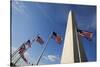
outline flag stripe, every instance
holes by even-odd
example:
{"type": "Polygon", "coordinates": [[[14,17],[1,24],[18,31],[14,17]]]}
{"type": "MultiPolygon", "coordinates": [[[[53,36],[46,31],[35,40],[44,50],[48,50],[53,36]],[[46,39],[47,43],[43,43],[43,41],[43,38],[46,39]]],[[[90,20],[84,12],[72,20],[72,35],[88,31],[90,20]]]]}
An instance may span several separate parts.
{"type": "Polygon", "coordinates": [[[93,33],[91,32],[85,31],[78,29],[77,28],[77,32],[78,32],[80,36],[87,38],[89,40],[91,40],[93,36],[93,33]]]}
{"type": "Polygon", "coordinates": [[[59,35],[55,32],[53,32],[52,35],[53,39],[59,44],[61,43],[62,39],[60,35],[59,35]]]}
{"type": "Polygon", "coordinates": [[[37,36],[36,42],[37,42],[42,45],[43,43],[44,45],[44,40],[39,36],[37,36]]]}

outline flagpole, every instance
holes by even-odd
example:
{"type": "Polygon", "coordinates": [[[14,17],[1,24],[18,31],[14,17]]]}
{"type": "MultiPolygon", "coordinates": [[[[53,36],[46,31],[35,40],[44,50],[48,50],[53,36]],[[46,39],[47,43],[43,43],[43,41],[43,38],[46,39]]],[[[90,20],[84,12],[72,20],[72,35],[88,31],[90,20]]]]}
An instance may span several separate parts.
{"type": "MultiPolygon", "coordinates": [[[[12,57],[16,54],[22,45],[10,56],[12,57]]],[[[35,39],[35,35],[33,39],[34,39],[34,40],[31,41],[34,42],[35,39]]],[[[38,35],[37,33],[36,38],[38,35]]]]}
{"type": "MultiPolygon", "coordinates": [[[[16,62],[13,64],[17,65],[15,64],[21,59],[21,55],[16,62]]],[[[35,38],[35,35],[32,41],[32,43],[36,40],[34,39],[38,36],[37,34],[35,38]]],[[[29,50],[28,49],[28,47],[24,52],[25,54],[25,51],[29,50]]],[[[21,46],[17,49],[18,50],[21,46]]],[[[16,54],[18,52],[17,50],[16,54]]]]}
{"type": "MultiPolygon", "coordinates": [[[[21,54],[20,56],[16,62],[15,61],[15,66],[16,64],[21,58],[21,54]]],[[[27,48],[24,52],[23,54],[29,49],[27,48]]]]}
{"type": "Polygon", "coordinates": [[[14,58],[13,58],[11,62],[13,63],[17,62],[16,61],[19,57],[18,53],[17,56],[14,58]]]}
{"type": "Polygon", "coordinates": [[[22,45],[11,55],[13,57],[18,51],[19,49],[22,45]]]}
{"type": "Polygon", "coordinates": [[[37,61],[36,65],[38,65],[44,53],[44,51],[45,51],[50,40],[52,35],[52,32],[49,36],[44,48],[37,61]]]}
{"type": "Polygon", "coordinates": [[[16,63],[21,59],[21,55],[14,64],[16,65],[16,63]]]}
{"type": "Polygon", "coordinates": [[[12,63],[17,56],[18,56],[18,51],[12,58],[12,63]]]}

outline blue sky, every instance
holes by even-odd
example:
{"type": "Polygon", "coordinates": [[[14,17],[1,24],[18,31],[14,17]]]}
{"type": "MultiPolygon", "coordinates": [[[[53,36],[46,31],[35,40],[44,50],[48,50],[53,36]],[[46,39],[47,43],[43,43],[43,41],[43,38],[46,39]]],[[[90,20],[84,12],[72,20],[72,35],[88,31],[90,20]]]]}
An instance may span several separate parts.
{"type": "MultiPolygon", "coordinates": [[[[41,3],[33,2],[15,1],[12,4],[12,48],[13,50],[18,48],[21,44],[29,39],[32,39],[34,35],[40,34],[44,41],[46,42],[50,33],[54,31],[58,33],[58,34],[62,36],[63,40],[61,44],[60,45],[56,43],[53,39],[50,40],[42,58],[40,62],[40,64],[59,64],[62,52],[63,45],[64,41],[65,31],[67,23],[68,14],[70,10],[73,10],[75,14],[75,20],[76,18],[78,28],[85,30],[90,31],[94,33],[93,41],[91,42],[87,40],[83,37],[81,38],[83,43],[84,48],[89,61],[94,61],[96,58],[96,7],[92,6],[82,6],[76,5],[58,4],[41,3]]],[[[30,63],[36,64],[36,62],[41,52],[44,47],[44,45],[42,45],[42,46],[35,42],[32,44],[32,48],[29,49],[26,54],[27,54],[27,57],[30,63]]]]}

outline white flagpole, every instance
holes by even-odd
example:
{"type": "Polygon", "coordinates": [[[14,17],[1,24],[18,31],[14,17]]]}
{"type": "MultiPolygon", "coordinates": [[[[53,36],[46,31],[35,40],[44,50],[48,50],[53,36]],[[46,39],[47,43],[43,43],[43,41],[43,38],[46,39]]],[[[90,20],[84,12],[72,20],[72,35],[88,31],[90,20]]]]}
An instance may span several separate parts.
{"type": "MultiPolygon", "coordinates": [[[[35,37],[36,39],[38,35],[34,36],[34,37],[31,43],[33,43],[35,41],[35,37]]],[[[16,63],[21,59],[21,55],[16,61],[14,64],[16,65],[16,63]]],[[[28,49],[29,47],[23,52],[25,53],[28,49]]],[[[17,53],[19,49],[21,46],[17,49],[17,52],[15,54],[17,53]]]]}
{"type": "MultiPolygon", "coordinates": [[[[11,55],[12,58],[18,51],[21,47],[22,45],[12,54],[11,55]]],[[[38,35],[34,36],[34,37],[32,41],[32,43],[33,43],[35,39],[38,35]]]]}
{"type": "Polygon", "coordinates": [[[14,64],[16,65],[16,63],[21,59],[21,55],[16,61],[14,64]]]}
{"type": "Polygon", "coordinates": [[[45,51],[50,40],[52,35],[52,32],[49,36],[44,48],[41,53],[37,61],[36,65],[38,65],[44,53],[44,51],[45,51]]]}
{"type": "Polygon", "coordinates": [[[22,45],[10,56],[12,57],[16,54],[22,45]]]}
{"type": "MultiPolygon", "coordinates": [[[[14,64],[16,65],[16,64],[21,58],[21,54],[19,58],[18,58],[14,64]]],[[[23,54],[29,49],[27,48],[24,52],[23,54]]]]}

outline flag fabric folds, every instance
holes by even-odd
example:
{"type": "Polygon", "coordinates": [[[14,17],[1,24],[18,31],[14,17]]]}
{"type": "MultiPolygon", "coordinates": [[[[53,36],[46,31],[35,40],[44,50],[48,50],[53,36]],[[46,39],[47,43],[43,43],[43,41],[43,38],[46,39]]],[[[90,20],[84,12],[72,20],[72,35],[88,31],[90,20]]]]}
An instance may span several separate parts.
{"type": "Polygon", "coordinates": [[[54,33],[53,31],[52,36],[58,44],[60,44],[62,40],[61,36],[59,35],[55,32],[54,33]]]}
{"type": "Polygon", "coordinates": [[[19,54],[22,55],[23,55],[26,49],[25,44],[21,44],[23,45],[19,48],[19,54]]]}
{"type": "Polygon", "coordinates": [[[41,38],[43,37],[37,36],[36,41],[37,42],[42,45],[43,43],[44,45],[44,40],[41,38]]]}
{"type": "Polygon", "coordinates": [[[29,40],[25,43],[26,47],[30,48],[32,44],[30,40],[29,40]]]}
{"type": "Polygon", "coordinates": [[[24,55],[25,51],[29,48],[30,48],[32,44],[30,40],[27,40],[27,42],[23,43],[21,47],[19,49],[19,53],[21,58],[27,63],[28,63],[28,62],[24,55]]]}
{"type": "Polygon", "coordinates": [[[19,54],[24,54],[24,53],[26,49],[31,47],[31,41],[29,39],[27,42],[22,44],[22,45],[19,49],[19,54]]]}
{"type": "Polygon", "coordinates": [[[77,28],[77,33],[78,31],[79,35],[84,37],[88,39],[89,40],[91,40],[93,36],[93,33],[91,32],[85,31],[78,29],[77,28]]]}
{"type": "Polygon", "coordinates": [[[22,56],[21,54],[21,58],[27,63],[28,63],[28,61],[23,54],[22,56]]]}

